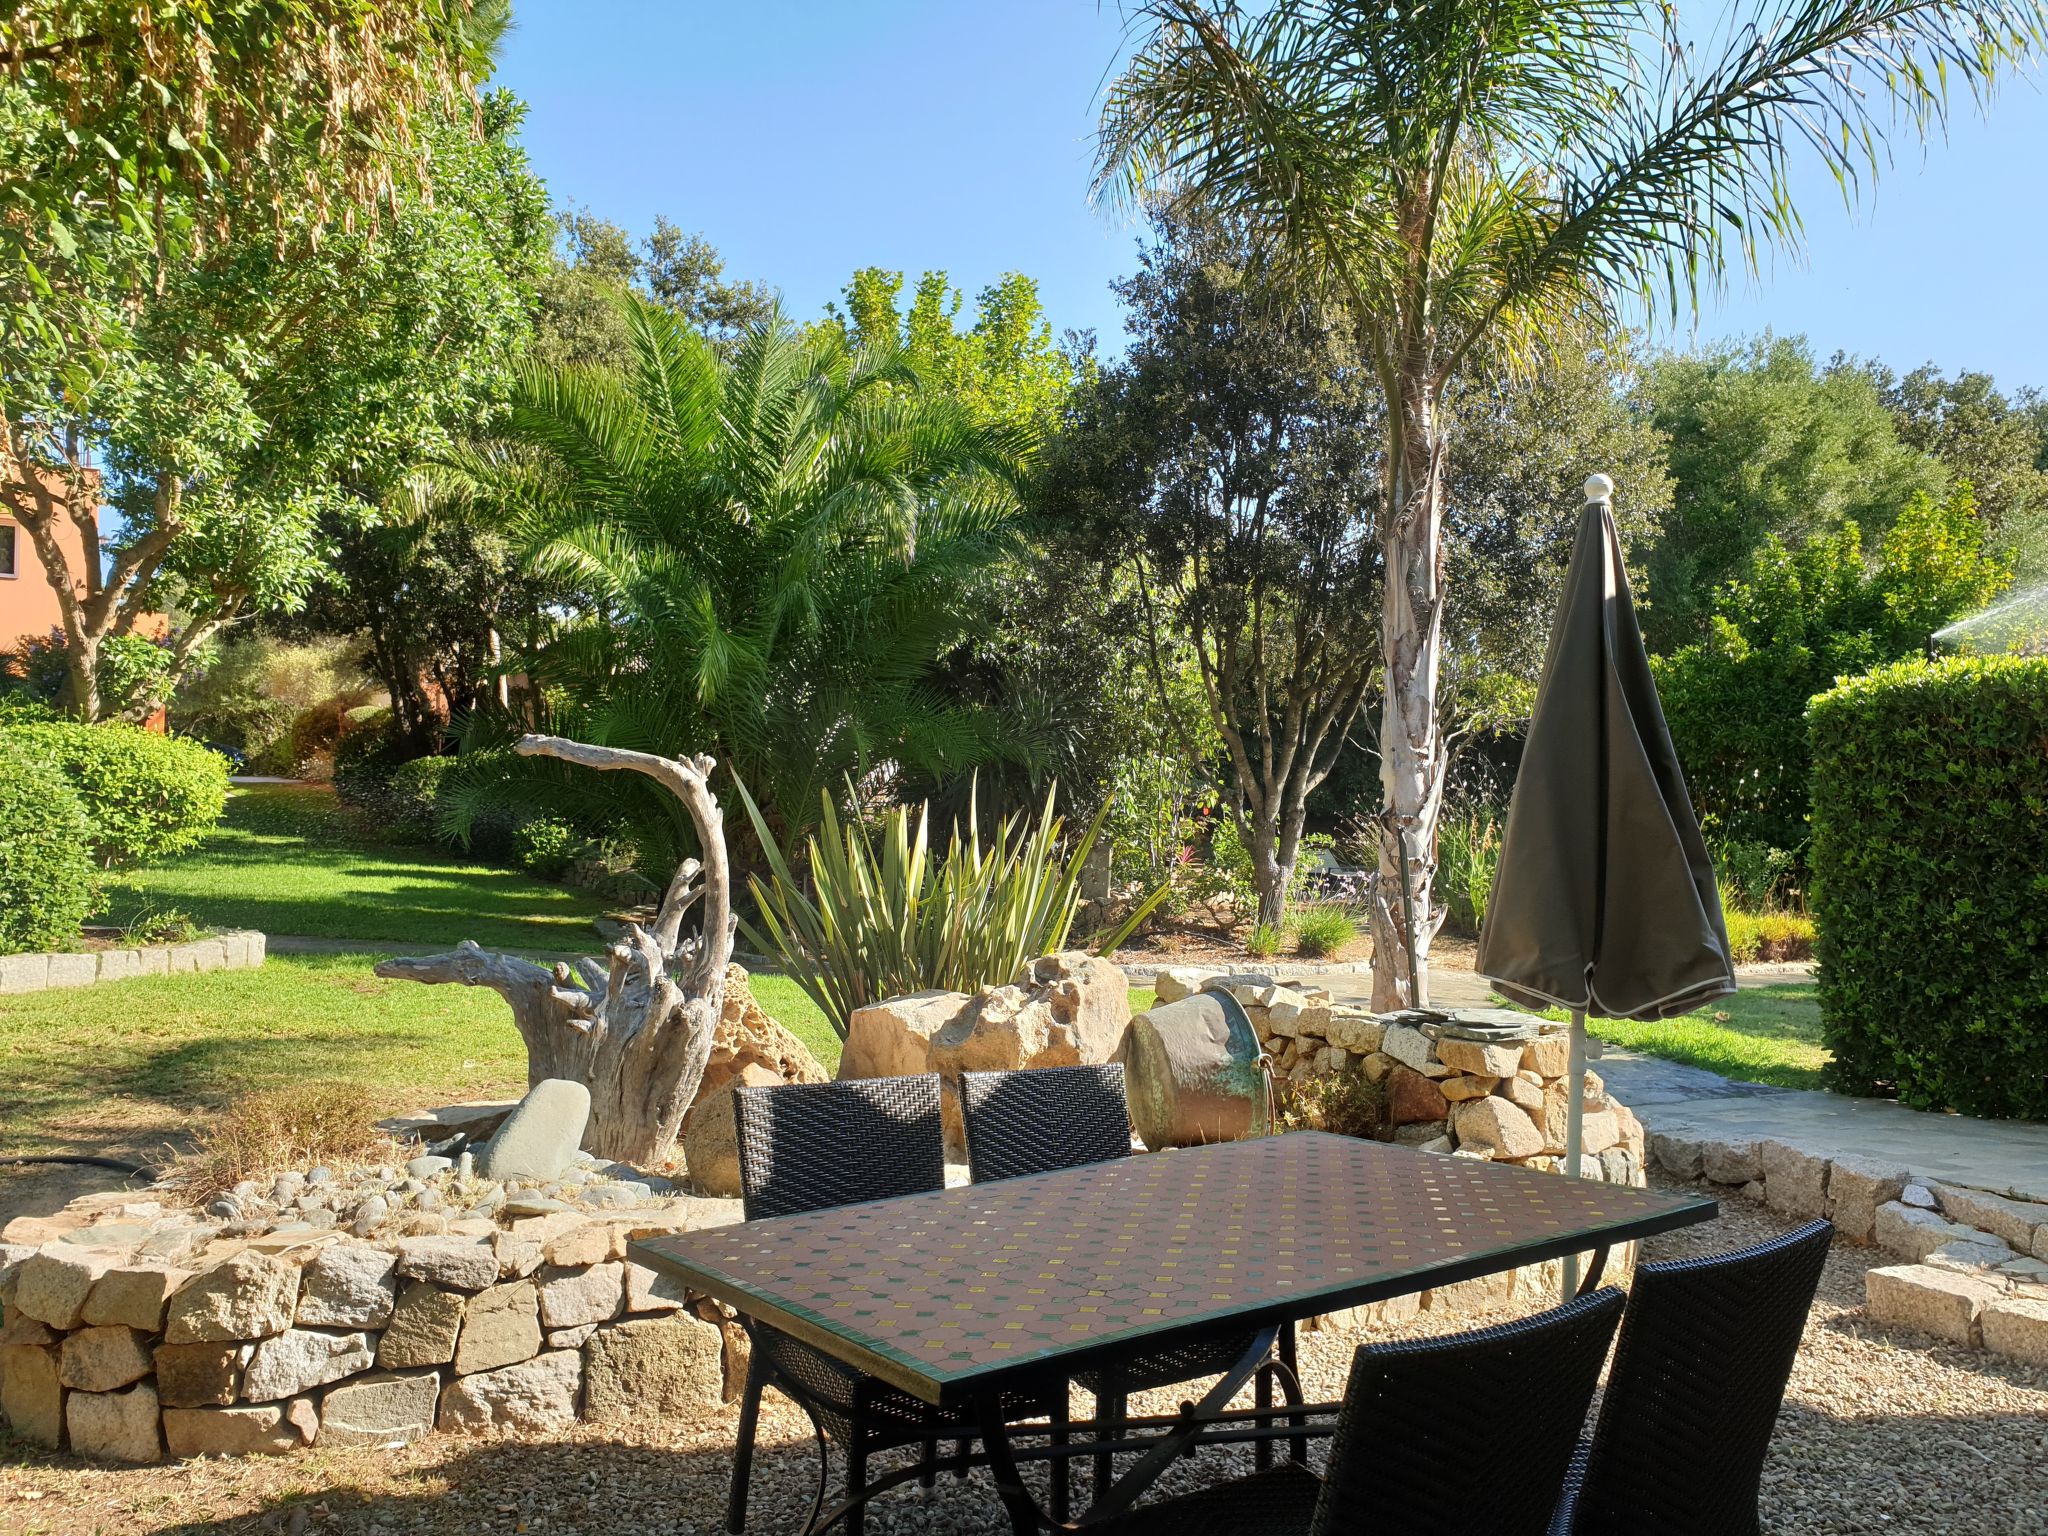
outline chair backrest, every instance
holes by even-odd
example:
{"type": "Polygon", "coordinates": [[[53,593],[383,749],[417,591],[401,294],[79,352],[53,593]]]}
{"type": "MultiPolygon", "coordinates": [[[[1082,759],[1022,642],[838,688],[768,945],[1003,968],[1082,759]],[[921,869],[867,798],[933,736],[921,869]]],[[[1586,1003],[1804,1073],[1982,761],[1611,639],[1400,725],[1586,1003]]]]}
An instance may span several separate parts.
{"type": "Polygon", "coordinates": [[[1131,1131],[1122,1065],[1110,1064],[962,1073],[961,1095],[970,1173],[976,1183],[1108,1161],[1131,1154],[1131,1131]]]}
{"type": "Polygon", "coordinates": [[[939,1077],[924,1075],[735,1089],[734,1107],[744,1210],[749,1221],[944,1188],[944,1160],[939,1077]]]}
{"type": "Polygon", "coordinates": [[[1817,1220],[1777,1240],[1718,1256],[1644,1264],[1638,1268],[1601,1411],[1577,1494],[1570,1529],[1575,1533],[1667,1532],[1669,1536],[1750,1536],[1758,1530],[1757,1500],[1762,1464],[1834,1229],[1817,1220]]]}
{"type": "Polygon", "coordinates": [[[1622,1292],[1607,1288],[1530,1318],[1466,1334],[1362,1347],[1357,1351],[1329,1453],[1328,1468],[1311,1527],[1312,1536],[1347,1536],[1361,1529],[1428,1532],[1433,1536],[1544,1536],[1624,1304],[1622,1292]]]}

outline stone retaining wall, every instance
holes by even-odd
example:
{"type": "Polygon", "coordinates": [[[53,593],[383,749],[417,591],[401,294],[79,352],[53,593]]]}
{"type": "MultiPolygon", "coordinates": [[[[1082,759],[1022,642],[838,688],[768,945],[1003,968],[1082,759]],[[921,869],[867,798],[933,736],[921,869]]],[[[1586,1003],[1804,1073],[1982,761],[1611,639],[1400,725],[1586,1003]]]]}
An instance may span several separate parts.
{"type": "Polygon", "coordinates": [[[260,967],[265,961],[266,935],[255,931],[236,931],[175,944],[112,948],[98,950],[0,955],[0,994],[20,994],[49,989],[81,987],[100,982],[144,976],[260,967]]]}
{"type": "Polygon", "coordinates": [[[1677,1176],[1732,1187],[1791,1218],[1830,1218],[1842,1238],[1883,1248],[1906,1262],[1869,1271],[1865,1309],[1872,1320],[1917,1330],[1962,1346],[1982,1348],[2036,1365],[2048,1365],[2048,1203],[1921,1178],[1906,1166],[1826,1154],[1778,1139],[1731,1142],[1656,1133],[1648,1139],[1651,1161],[1677,1176]]]}
{"type": "Polygon", "coordinates": [[[624,1258],[631,1237],[738,1219],[729,1202],[699,1201],[613,1220],[560,1211],[508,1223],[455,1222],[448,1232],[373,1243],[339,1233],[209,1243],[197,1254],[177,1249],[190,1223],[167,1219],[159,1203],[104,1195],[73,1204],[88,1221],[42,1246],[0,1242],[0,1415],[26,1440],[88,1456],[135,1463],[207,1454],[283,1453],[305,1445],[402,1444],[432,1431],[557,1430],[574,1422],[711,1413],[736,1394],[744,1373],[744,1334],[714,1306],[624,1258]]]}

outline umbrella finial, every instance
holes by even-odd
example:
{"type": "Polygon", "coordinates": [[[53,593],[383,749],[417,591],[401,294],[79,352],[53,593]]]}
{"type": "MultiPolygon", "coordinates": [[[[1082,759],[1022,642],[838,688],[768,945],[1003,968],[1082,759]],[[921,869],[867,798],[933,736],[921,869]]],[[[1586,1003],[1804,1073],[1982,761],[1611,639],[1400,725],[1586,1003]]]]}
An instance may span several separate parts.
{"type": "Polygon", "coordinates": [[[1588,477],[1584,485],[1585,496],[1588,503],[1604,503],[1611,502],[1614,487],[1611,478],[1605,474],[1595,473],[1588,477]]]}

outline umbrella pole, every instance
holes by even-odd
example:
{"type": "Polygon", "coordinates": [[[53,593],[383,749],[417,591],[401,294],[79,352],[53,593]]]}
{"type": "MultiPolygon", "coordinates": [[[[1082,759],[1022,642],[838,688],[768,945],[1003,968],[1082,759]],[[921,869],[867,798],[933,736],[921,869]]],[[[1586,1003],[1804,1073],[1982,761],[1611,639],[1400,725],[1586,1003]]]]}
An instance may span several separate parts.
{"type": "MultiPolygon", "coordinates": [[[[1584,1088],[1586,1065],[1585,1011],[1575,1009],[1571,1015],[1568,1058],[1568,1111],[1564,1175],[1575,1178],[1579,1176],[1583,1136],[1584,1088]]],[[[1579,1260],[1575,1253],[1563,1259],[1563,1299],[1569,1301],[1577,1291],[1579,1283],[1579,1260]]]]}

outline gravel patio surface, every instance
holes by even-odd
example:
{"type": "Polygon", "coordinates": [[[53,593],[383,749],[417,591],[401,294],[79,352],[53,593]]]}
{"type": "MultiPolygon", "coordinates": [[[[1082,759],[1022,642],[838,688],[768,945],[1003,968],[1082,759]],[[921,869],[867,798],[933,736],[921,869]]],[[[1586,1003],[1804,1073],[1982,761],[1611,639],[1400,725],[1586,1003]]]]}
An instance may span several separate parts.
{"type": "MultiPolygon", "coordinates": [[[[587,1428],[544,1443],[438,1439],[397,1450],[316,1450],[299,1456],[125,1470],[92,1467],[0,1439],[0,1532],[60,1536],[149,1533],[387,1536],[495,1532],[551,1536],[717,1532],[721,1527],[733,1423],[732,1411],[692,1424],[636,1426],[631,1434],[587,1428]]],[[[1830,1257],[1766,1472],[1763,1508],[1768,1533],[1942,1532],[1965,1536],[2048,1536],[2048,1373],[1862,1322],[1863,1275],[1882,1255],[1841,1244],[1830,1257]]],[[[791,1531],[807,1511],[816,1469],[803,1416],[771,1394],[763,1414],[750,1531],[791,1531]]],[[[936,1536],[1009,1530],[988,1483],[980,1477],[885,1495],[869,1515],[870,1531],[936,1536]]],[[[1789,1223],[1738,1198],[1726,1198],[1720,1221],[1648,1244],[1650,1257],[1717,1251],[1786,1230],[1789,1223]]],[[[1351,1352],[1365,1334],[1305,1333],[1301,1348],[1311,1399],[1339,1396],[1351,1352]]],[[[1250,1466],[1248,1449],[1216,1449],[1174,1467],[1161,1490],[1193,1486],[1250,1466]]],[[[1470,1418],[1481,1455],[1488,1434],[1512,1429],[1512,1405],[1449,1403],[1444,1410],[1470,1418]]],[[[1185,1392],[1153,1395],[1143,1407],[1168,1412],[1185,1392]]],[[[1502,1319],[1504,1313],[1460,1320],[1459,1326],[1502,1319]]]]}

